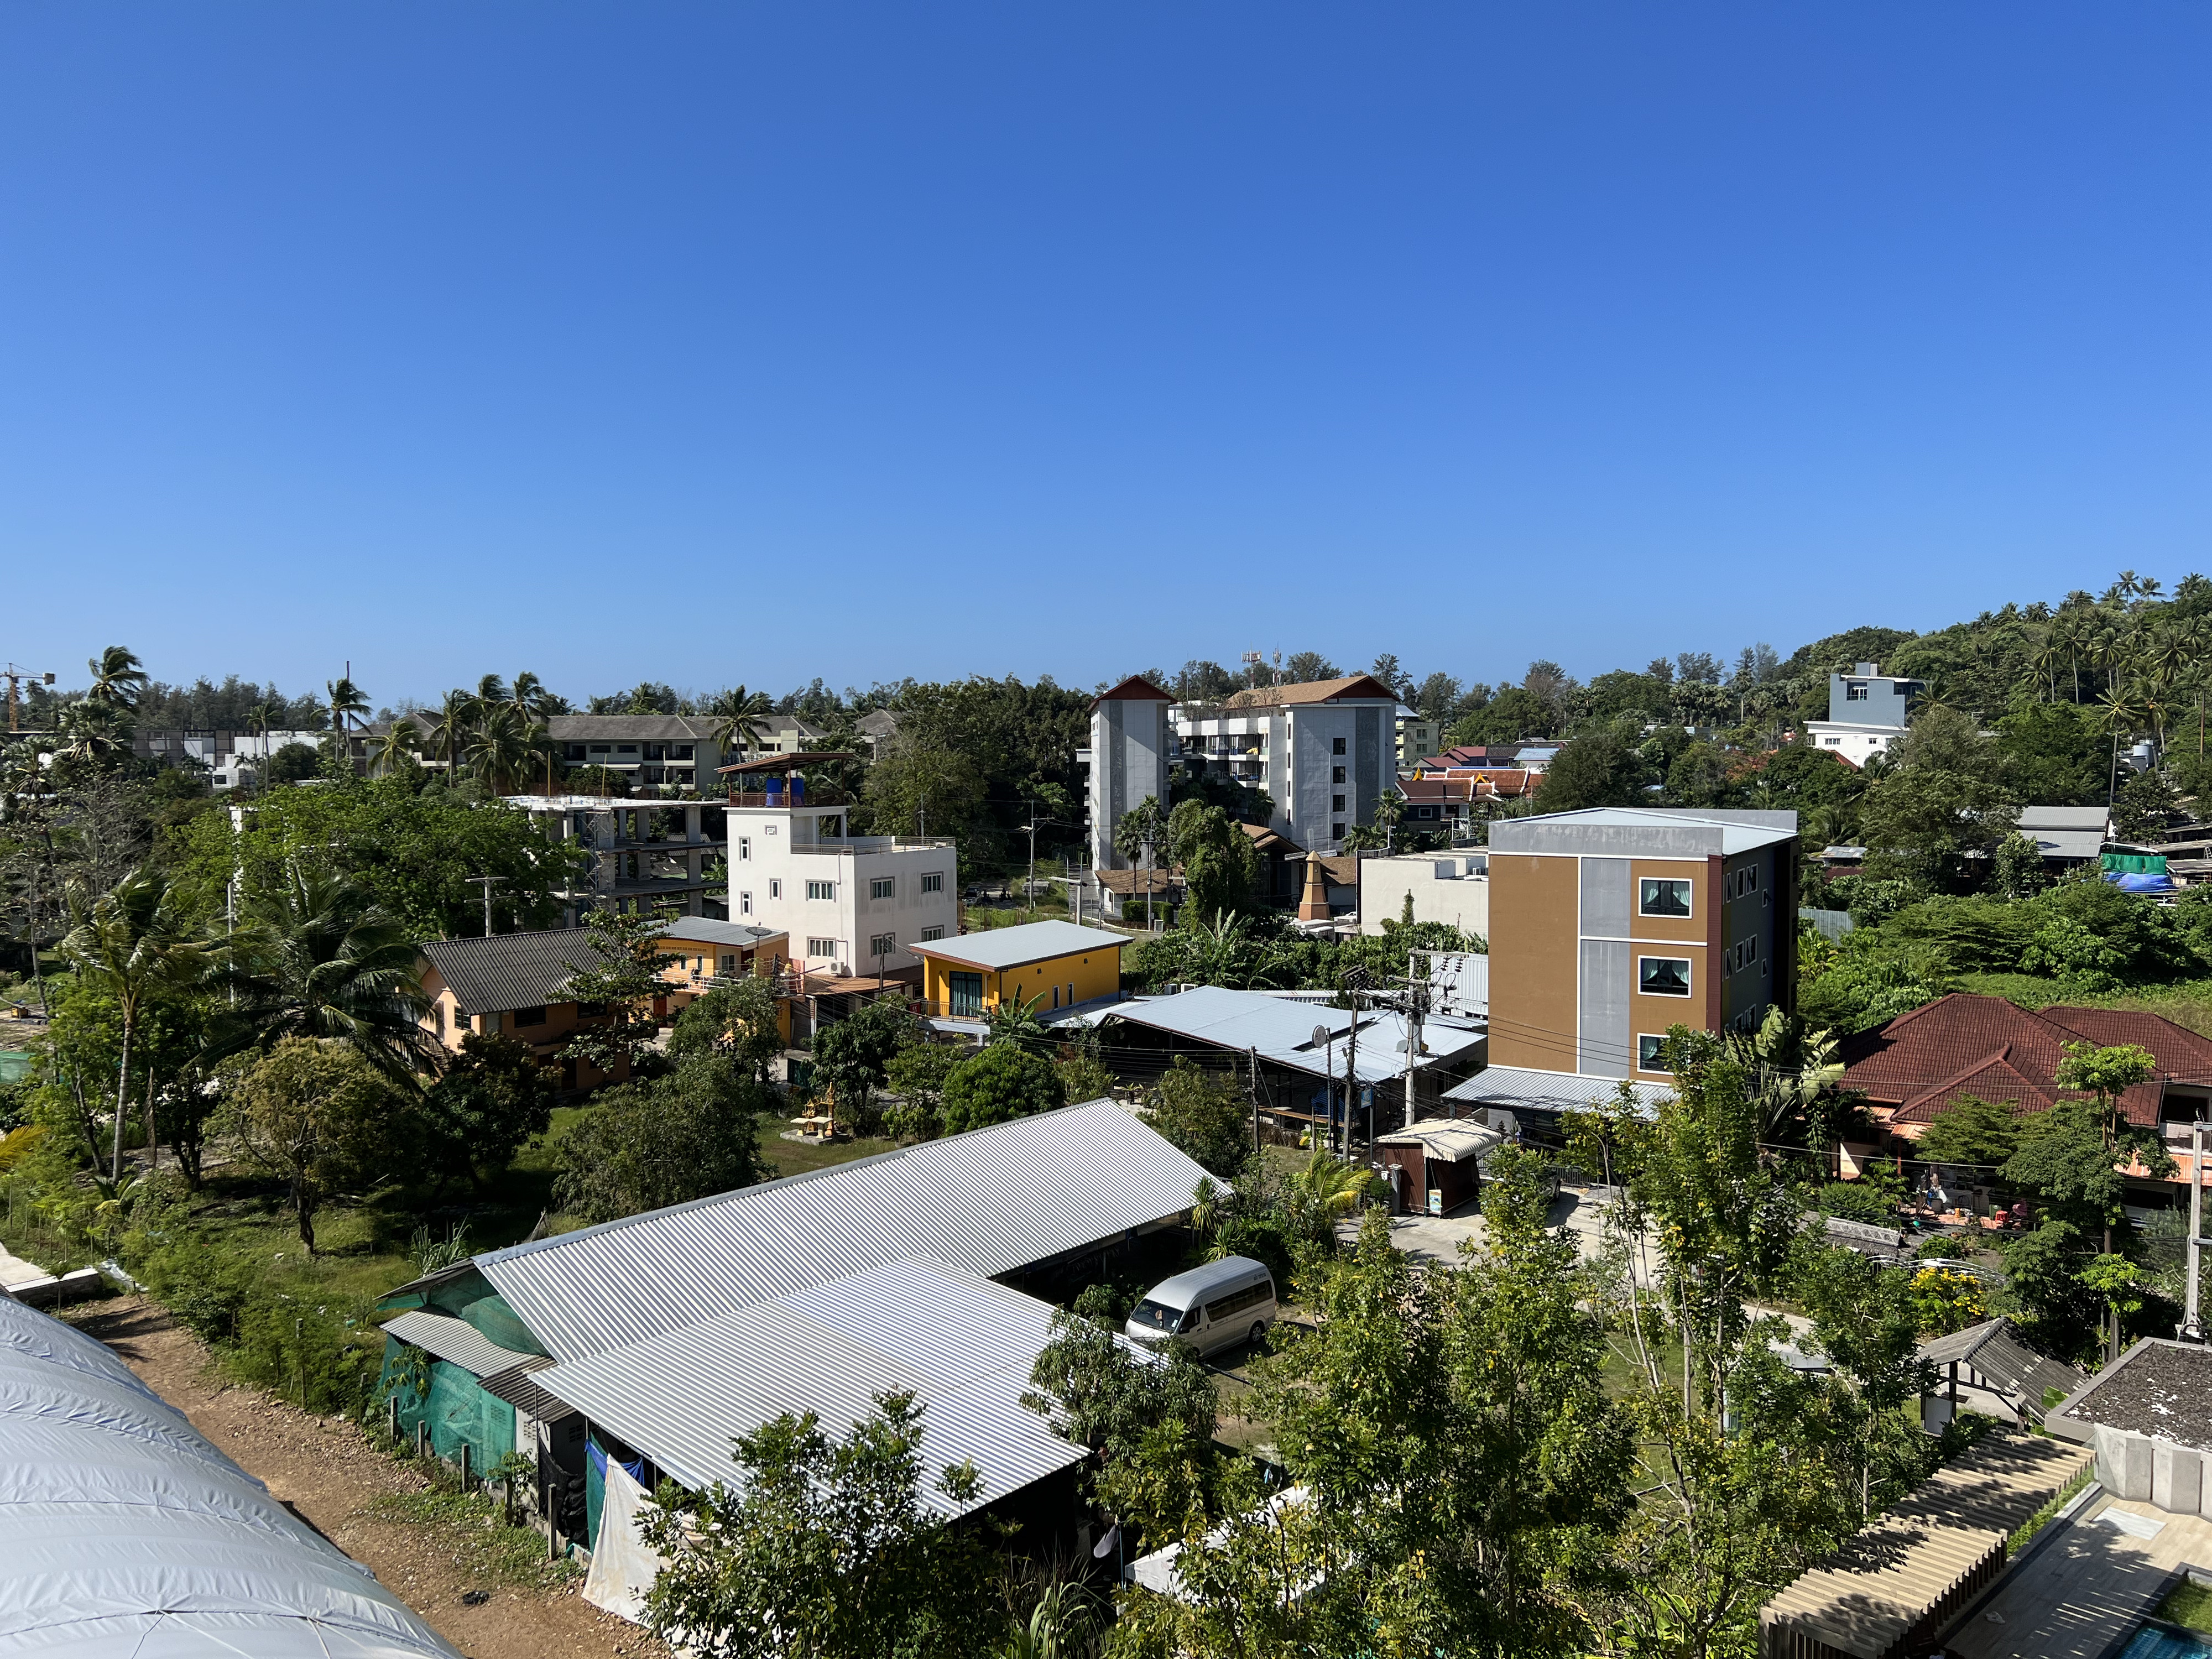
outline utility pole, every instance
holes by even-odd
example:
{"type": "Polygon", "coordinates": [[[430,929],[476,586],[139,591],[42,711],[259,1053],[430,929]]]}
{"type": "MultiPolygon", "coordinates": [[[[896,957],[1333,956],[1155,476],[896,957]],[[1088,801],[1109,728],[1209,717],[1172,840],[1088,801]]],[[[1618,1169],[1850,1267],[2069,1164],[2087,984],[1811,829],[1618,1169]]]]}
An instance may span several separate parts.
{"type": "Polygon", "coordinates": [[[1152,867],[1152,834],[1148,829],[1142,844],[1143,864],[1141,867],[1144,873],[1146,893],[1146,930],[1148,933],[1153,930],[1152,867]]]}
{"type": "Polygon", "coordinates": [[[1359,1022],[1359,998],[1355,988],[1351,994],[1352,1022],[1348,1036],[1347,1060],[1347,1087],[1344,1141],[1344,1156],[1348,1163],[1352,1151],[1352,1116],[1357,1106],[1358,1085],[1356,1068],[1358,1033],[1359,1022]]]}
{"type": "Polygon", "coordinates": [[[1256,1064],[1256,1047],[1248,1047],[1249,1091],[1252,1104],[1253,1146],[1255,1158],[1261,1156],[1261,1147],[1260,1115],[1260,1088],[1256,1064]]]}
{"type": "Polygon", "coordinates": [[[2205,1122],[2202,1116],[2191,1127],[2191,1179],[2185,1317],[2177,1334],[2184,1340],[2202,1343],[2207,1339],[2200,1312],[2200,1276],[2202,1266],[2205,1122]]]}
{"type": "Polygon", "coordinates": [[[56,675],[51,672],[36,671],[21,668],[10,661],[0,675],[8,680],[8,730],[11,735],[20,732],[20,688],[21,681],[27,679],[48,686],[56,684],[56,675]]]}
{"type": "Polygon", "coordinates": [[[483,896],[484,922],[484,938],[492,937],[492,902],[491,886],[495,884],[504,884],[507,878],[487,875],[465,878],[468,881],[481,885],[483,890],[483,896]]]}
{"type": "Polygon", "coordinates": [[[1429,975],[1415,975],[1419,952],[1409,951],[1407,985],[1406,1001],[1407,1058],[1405,1081],[1406,1128],[1410,1129],[1417,1120],[1416,1075],[1419,1058],[1423,1052],[1422,1023],[1429,1009],[1431,987],[1429,975]]]}

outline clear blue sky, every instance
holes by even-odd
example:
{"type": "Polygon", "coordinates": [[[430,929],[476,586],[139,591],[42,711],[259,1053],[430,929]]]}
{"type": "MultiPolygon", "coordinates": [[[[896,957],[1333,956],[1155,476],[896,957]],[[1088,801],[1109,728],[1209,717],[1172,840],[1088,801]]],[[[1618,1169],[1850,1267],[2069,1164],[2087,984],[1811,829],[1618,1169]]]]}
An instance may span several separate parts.
{"type": "Polygon", "coordinates": [[[137,5],[15,0],[0,15],[0,652],[76,679],[92,649],[126,641],[165,679],[233,671],[303,690],[348,659],[377,702],[528,667],[573,696],[650,676],[691,687],[1048,671],[1064,682],[1279,647],[1495,680],[1547,655],[1583,674],[1685,648],[1781,647],[1863,621],[1925,628],[2003,601],[2212,565],[2207,317],[2212,9],[2197,5],[1074,6],[389,3],[137,5]]]}

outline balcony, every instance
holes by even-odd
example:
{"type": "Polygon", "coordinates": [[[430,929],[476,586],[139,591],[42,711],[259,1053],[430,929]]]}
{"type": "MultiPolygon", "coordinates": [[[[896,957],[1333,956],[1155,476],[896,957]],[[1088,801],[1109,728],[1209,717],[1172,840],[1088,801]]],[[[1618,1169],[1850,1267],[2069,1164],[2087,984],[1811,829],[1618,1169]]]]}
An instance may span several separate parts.
{"type": "Polygon", "coordinates": [[[773,793],[730,790],[726,802],[732,808],[782,808],[794,805],[801,810],[822,806],[848,806],[853,804],[851,797],[842,790],[826,785],[809,785],[797,799],[782,791],[773,793]]]}

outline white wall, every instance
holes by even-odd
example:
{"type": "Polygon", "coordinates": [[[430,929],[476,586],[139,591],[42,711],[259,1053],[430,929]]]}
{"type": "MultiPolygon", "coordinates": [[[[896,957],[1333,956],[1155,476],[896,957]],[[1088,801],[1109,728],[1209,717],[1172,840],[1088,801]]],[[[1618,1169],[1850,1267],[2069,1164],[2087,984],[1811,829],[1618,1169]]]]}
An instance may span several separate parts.
{"type": "Polygon", "coordinates": [[[1092,858],[1095,869],[1128,868],[1129,861],[1114,850],[1115,830],[1121,816],[1150,795],[1167,804],[1170,743],[1167,702],[1116,698],[1101,701],[1092,712],[1091,729],[1091,759],[1088,793],[1092,858]]]}
{"type": "Polygon", "coordinates": [[[1441,866],[1465,872],[1468,855],[1441,854],[1363,858],[1360,861],[1359,928],[1363,934],[1378,935],[1384,932],[1383,922],[1401,920],[1407,894],[1413,895],[1414,921],[1446,923],[1487,939],[1489,932],[1489,885],[1486,875],[1460,875],[1446,880],[1437,874],[1441,866]]]}
{"type": "Polygon", "coordinates": [[[933,927],[946,939],[957,933],[957,844],[949,841],[896,842],[890,837],[818,837],[818,821],[842,822],[842,809],[731,808],[727,815],[730,870],[729,919],[787,933],[792,956],[815,969],[869,975],[878,965],[869,947],[876,934],[895,933],[900,948],[881,960],[885,971],[916,965],[920,960],[910,949],[933,927]],[[810,954],[810,939],[835,939],[838,948],[832,957],[810,954]],[[891,896],[874,899],[871,884],[884,878],[894,883],[891,896]],[[808,898],[809,882],[832,884],[830,897],[808,898]],[[936,892],[923,891],[924,877],[941,877],[936,892]]]}

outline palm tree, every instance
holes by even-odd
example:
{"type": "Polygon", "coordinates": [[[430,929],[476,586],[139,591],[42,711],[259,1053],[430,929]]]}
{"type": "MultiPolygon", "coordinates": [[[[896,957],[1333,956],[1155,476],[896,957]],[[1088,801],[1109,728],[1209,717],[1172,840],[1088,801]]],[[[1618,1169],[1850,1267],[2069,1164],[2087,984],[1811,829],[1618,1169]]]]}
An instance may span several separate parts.
{"type": "Polygon", "coordinates": [[[547,719],[556,714],[564,712],[566,706],[563,700],[550,691],[534,673],[526,672],[516,676],[511,686],[508,702],[526,719],[547,719]]]}
{"type": "Polygon", "coordinates": [[[393,721],[385,732],[374,739],[370,747],[370,763],[380,775],[388,775],[404,761],[417,756],[424,742],[422,728],[411,717],[402,716],[393,721]]]}
{"type": "Polygon", "coordinates": [[[717,696],[708,712],[716,719],[711,734],[723,757],[733,758],[732,749],[749,750],[759,741],[763,731],[762,720],[774,712],[771,702],[765,692],[749,692],[742,684],[717,696]]]}
{"type": "Polygon", "coordinates": [[[460,751],[468,739],[476,715],[476,704],[470,693],[457,688],[447,691],[434,715],[428,733],[432,744],[444,753],[449,781],[458,775],[460,751]]]}
{"type": "Polygon", "coordinates": [[[354,682],[348,678],[342,678],[335,681],[326,683],[326,691],[333,726],[343,734],[370,712],[370,705],[354,682]]]}
{"type": "Polygon", "coordinates": [[[143,672],[139,657],[123,646],[110,646],[87,663],[94,679],[87,697],[94,702],[124,709],[134,707],[141,692],[149,683],[149,677],[143,672]]]}
{"type": "Polygon", "coordinates": [[[471,695],[480,714],[496,705],[507,702],[510,694],[503,678],[494,674],[481,677],[477,686],[471,695]]]}
{"type": "Polygon", "coordinates": [[[1378,1176],[1316,1149],[1307,1164],[1291,1176],[1286,1185],[1294,1208],[1303,1210],[1320,1222],[1324,1230],[1339,1217],[1352,1213],[1368,1202],[1381,1199],[1385,1189],[1378,1176]]]}
{"type": "Polygon", "coordinates": [[[2046,630],[2039,646],[2028,661],[2032,671],[2045,680],[2048,700],[2055,702],[2055,686],[2056,669],[2064,655],[2064,644],[2059,628],[2053,626],[2046,630]]]}
{"type": "Polygon", "coordinates": [[[545,793],[550,796],[554,789],[554,769],[559,746],[552,738],[549,723],[538,722],[530,725],[523,738],[524,759],[536,758],[543,761],[545,793]]]}
{"type": "Polygon", "coordinates": [[[82,890],[72,895],[71,908],[76,923],[60,946],[81,977],[106,989],[114,998],[123,1024],[110,1179],[119,1182],[131,1049],[142,1012],[149,999],[197,981],[207,969],[210,948],[196,938],[188,924],[186,895],[158,870],[144,866],[130,873],[110,891],[87,905],[82,890]]]}
{"type": "Polygon", "coordinates": [[[465,757],[473,773],[495,793],[511,793],[516,775],[530,761],[530,750],[522,723],[512,704],[491,705],[483,713],[467,744],[465,757]]]}
{"type": "Polygon", "coordinates": [[[64,741],[55,751],[58,759],[95,766],[130,751],[132,736],[126,703],[96,701],[89,696],[66,707],[59,722],[64,741]]]}
{"type": "Polygon", "coordinates": [[[386,1074],[403,1078],[427,1059],[431,1042],[419,1023],[429,1006],[418,981],[416,948],[404,927],[385,911],[368,887],[346,878],[295,864],[276,878],[249,884],[240,908],[240,927],[227,951],[242,1006],[251,1012],[234,1046],[270,1048],[284,1036],[344,1040],[386,1074]]]}

